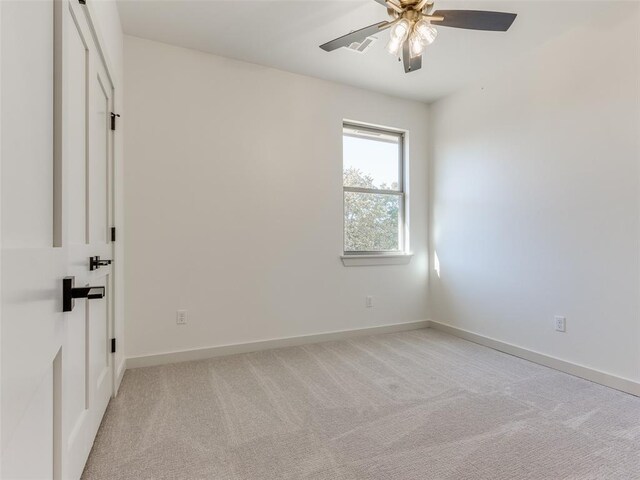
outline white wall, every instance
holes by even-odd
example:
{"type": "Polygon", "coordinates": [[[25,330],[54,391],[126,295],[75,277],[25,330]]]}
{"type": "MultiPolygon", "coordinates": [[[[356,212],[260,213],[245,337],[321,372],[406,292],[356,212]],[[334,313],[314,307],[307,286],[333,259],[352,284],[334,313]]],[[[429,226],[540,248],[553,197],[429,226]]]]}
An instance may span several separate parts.
{"type": "Polygon", "coordinates": [[[427,109],[424,105],[220,57],[125,36],[125,102],[127,107],[125,184],[127,267],[126,327],[127,357],[422,320],[426,317],[427,245],[427,109]],[[344,118],[409,130],[411,225],[411,245],[416,257],[407,266],[344,267],[339,259],[342,249],[342,164],[341,127],[344,118]],[[176,326],[177,309],[189,310],[188,326],[176,326]],[[375,308],[365,309],[365,295],[374,295],[375,308]]]}
{"type": "Polygon", "coordinates": [[[432,243],[441,263],[441,279],[432,273],[430,287],[430,315],[431,319],[625,378],[640,381],[640,29],[639,4],[604,4],[598,23],[566,33],[500,74],[500,78],[471,88],[434,104],[431,117],[432,159],[432,243]],[[567,316],[567,333],[555,333],[553,315],[567,316]]]}

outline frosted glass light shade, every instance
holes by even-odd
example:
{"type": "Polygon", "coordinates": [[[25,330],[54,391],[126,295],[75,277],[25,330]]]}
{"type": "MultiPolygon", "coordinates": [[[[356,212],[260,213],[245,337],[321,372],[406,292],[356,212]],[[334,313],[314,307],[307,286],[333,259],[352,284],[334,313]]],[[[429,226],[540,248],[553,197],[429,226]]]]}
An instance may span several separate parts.
{"type": "Polygon", "coordinates": [[[401,44],[407,37],[411,28],[411,24],[406,19],[402,19],[395,24],[391,29],[390,35],[392,40],[394,39],[399,41],[401,44]]]}
{"type": "Polygon", "coordinates": [[[414,28],[414,32],[415,32],[422,38],[426,45],[432,44],[436,38],[438,33],[436,28],[431,25],[430,22],[424,19],[420,19],[416,24],[414,28]]]}
{"type": "Polygon", "coordinates": [[[410,53],[411,57],[414,57],[422,55],[427,45],[426,43],[420,35],[414,32],[411,36],[409,40],[409,45],[410,53]]]}
{"type": "Polygon", "coordinates": [[[388,43],[386,47],[387,51],[391,54],[398,56],[403,42],[400,40],[396,39],[392,37],[388,43]]]}

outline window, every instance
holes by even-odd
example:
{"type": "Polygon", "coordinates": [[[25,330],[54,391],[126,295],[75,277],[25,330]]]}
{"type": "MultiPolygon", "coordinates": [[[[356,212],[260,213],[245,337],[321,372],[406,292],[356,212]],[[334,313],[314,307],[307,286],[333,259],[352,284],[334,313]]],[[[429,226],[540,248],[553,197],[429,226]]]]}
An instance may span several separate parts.
{"type": "Polygon", "coordinates": [[[389,254],[404,253],[405,248],[404,229],[405,196],[404,187],[404,135],[399,132],[391,131],[345,123],[343,127],[343,186],[344,208],[344,255],[389,254]]]}

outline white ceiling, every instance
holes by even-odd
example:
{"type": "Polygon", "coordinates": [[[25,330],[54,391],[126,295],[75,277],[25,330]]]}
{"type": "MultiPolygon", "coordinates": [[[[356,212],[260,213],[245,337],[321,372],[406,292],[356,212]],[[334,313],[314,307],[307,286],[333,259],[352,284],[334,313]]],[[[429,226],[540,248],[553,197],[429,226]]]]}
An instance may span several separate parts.
{"type": "Polygon", "coordinates": [[[405,74],[400,63],[385,51],[388,32],[378,34],[379,40],[363,55],[343,48],[327,54],[317,46],[338,36],[388,18],[384,8],[372,0],[313,1],[309,0],[120,0],[118,4],[124,30],[127,34],[212,53],[223,56],[408,98],[431,102],[478,80],[499,72],[508,64],[553,38],[583,23],[594,20],[597,12],[612,2],[567,1],[463,0],[436,0],[436,8],[495,10],[517,13],[518,17],[510,30],[505,33],[483,32],[440,27],[438,37],[425,53],[422,70],[405,74]]]}

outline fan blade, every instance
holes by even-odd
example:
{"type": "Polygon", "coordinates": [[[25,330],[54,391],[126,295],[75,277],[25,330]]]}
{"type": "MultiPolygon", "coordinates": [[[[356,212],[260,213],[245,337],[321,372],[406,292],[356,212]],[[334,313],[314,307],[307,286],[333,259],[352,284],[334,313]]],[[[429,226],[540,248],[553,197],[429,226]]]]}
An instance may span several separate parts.
{"type": "Polygon", "coordinates": [[[444,16],[444,20],[439,21],[433,20],[434,26],[444,26],[467,29],[491,31],[507,31],[511,26],[518,14],[484,11],[462,10],[439,10],[432,13],[433,17],[444,16]]]}
{"type": "Polygon", "coordinates": [[[341,47],[350,45],[351,43],[363,40],[367,37],[374,34],[387,29],[391,24],[390,22],[384,21],[355,31],[335,39],[320,46],[320,48],[328,52],[335,50],[341,47]]]}
{"type": "Polygon", "coordinates": [[[405,40],[403,47],[403,62],[405,73],[412,72],[418,70],[422,67],[422,56],[411,57],[410,52],[409,42],[405,40]]]}

